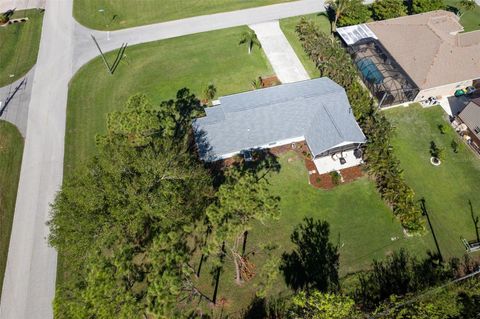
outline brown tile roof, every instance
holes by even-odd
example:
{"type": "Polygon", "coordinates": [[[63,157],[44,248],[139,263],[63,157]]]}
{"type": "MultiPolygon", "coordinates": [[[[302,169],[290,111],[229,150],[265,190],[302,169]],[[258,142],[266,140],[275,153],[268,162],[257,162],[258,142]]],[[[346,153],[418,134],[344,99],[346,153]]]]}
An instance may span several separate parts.
{"type": "Polygon", "coordinates": [[[421,14],[368,23],[368,27],[373,31],[383,45],[414,81],[421,90],[462,81],[480,78],[480,30],[466,33],[458,33],[464,30],[459,22],[459,18],[453,13],[441,10],[421,14]]]}

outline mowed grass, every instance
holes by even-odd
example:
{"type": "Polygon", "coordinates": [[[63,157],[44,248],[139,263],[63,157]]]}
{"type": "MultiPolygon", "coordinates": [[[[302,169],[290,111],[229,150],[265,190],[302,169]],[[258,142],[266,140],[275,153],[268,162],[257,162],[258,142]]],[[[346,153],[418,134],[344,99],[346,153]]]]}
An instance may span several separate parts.
{"type": "MultiPolygon", "coordinates": [[[[105,131],[106,113],[122,109],[127,99],[132,95],[139,92],[146,93],[155,104],[164,100],[175,98],[176,92],[185,86],[203,99],[203,92],[209,83],[213,83],[217,89],[217,96],[219,96],[251,90],[251,82],[259,76],[271,75],[273,72],[262,50],[255,48],[249,56],[246,46],[239,46],[238,42],[241,34],[248,27],[240,27],[198,34],[129,47],[125,52],[127,56],[122,62],[113,76],[107,72],[99,56],[81,69],[71,81],[68,100],[65,160],[65,171],[67,175],[82,162],[95,152],[94,143],[95,135],[105,131]]],[[[114,61],[116,52],[106,54],[108,60],[114,61]]]]}
{"type": "Polygon", "coordinates": [[[280,26],[283,32],[311,78],[316,78],[320,77],[320,73],[314,62],[310,59],[303,48],[298,36],[296,32],[296,27],[300,22],[302,18],[313,21],[317,25],[319,29],[326,33],[330,33],[330,23],[328,19],[325,15],[321,14],[310,14],[312,15],[299,16],[280,20],[280,26]]]}
{"type": "Polygon", "coordinates": [[[465,252],[461,237],[471,240],[475,239],[475,228],[470,214],[469,200],[471,201],[476,215],[480,217],[480,159],[476,157],[458,137],[445,119],[445,114],[439,106],[423,109],[417,103],[406,108],[400,107],[385,112],[388,118],[396,128],[396,137],[392,140],[395,152],[401,162],[407,183],[414,189],[418,198],[424,197],[441,250],[445,257],[459,256],[465,252]],[[430,155],[429,151],[431,141],[445,149],[445,159],[440,166],[436,167],[430,164],[430,155]],[[456,141],[459,145],[458,153],[454,153],[451,147],[452,140],[456,141]],[[446,133],[441,135],[438,125],[445,125],[446,133]]]}
{"type": "MultiPolygon", "coordinates": [[[[303,161],[296,153],[290,152],[279,157],[281,168],[280,173],[271,173],[270,179],[272,193],[281,197],[280,205],[281,215],[279,220],[265,225],[258,224],[248,233],[247,253],[262,245],[277,245],[271,256],[280,257],[283,252],[290,252],[293,247],[290,238],[293,228],[301,222],[304,217],[325,220],[330,224],[330,240],[339,247],[341,276],[368,268],[373,259],[382,259],[388,254],[403,247],[418,256],[424,256],[427,250],[434,248],[431,236],[412,237],[408,238],[404,236],[401,225],[393,216],[392,212],[384,203],[376,190],[374,182],[365,177],[354,182],[338,186],[331,190],[323,190],[314,188],[308,184],[308,175],[303,161]]],[[[225,299],[226,303],[225,309],[226,313],[235,313],[248,306],[258,289],[261,280],[258,276],[239,287],[234,282],[235,273],[231,262],[227,259],[220,280],[217,300],[225,299]]],[[[209,261],[203,267],[198,286],[208,295],[213,296],[214,282],[209,261]]],[[[291,294],[286,285],[281,272],[271,289],[270,294],[291,294]]],[[[261,269],[268,257],[265,253],[248,254],[250,259],[255,265],[257,269],[261,269]]]]}
{"type": "MultiPolygon", "coordinates": [[[[0,283],[3,283],[4,272],[6,265],[10,235],[12,226],[17,190],[24,144],[22,136],[15,126],[5,121],[0,121],[0,283]]],[[[0,298],[1,296],[1,285],[0,287],[0,298]]]]}
{"type": "Polygon", "coordinates": [[[144,0],[140,1],[128,0],[75,0],[73,12],[75,18],[82,24],[90,28],[101,30],[113,30],[185,18],[223,12],[287,2],[294,0],[160,0],[144,0]]]}
{"type": "Polygon", "coordinates": [[[43,17],[43,12],[33,9],[32,10],[20,11],[15,12],[13,18],[29,17],[29,21],[0,28],[0,87],[10,84],[24,75],[32,68],[36,61],[39,47],[43,17]]]}
{"type": "Polygon", "coordinates": [[[470,11],[465,11],[460,5],[460,0],[444,0],[445,5],[454,7],[460,10],[461,13],[465,13],[461,16],[460,21],[460,23],[464,26],[465,32],[476,30],[480,30],[480,6],[476,5],[474,9],[470,11]]]}

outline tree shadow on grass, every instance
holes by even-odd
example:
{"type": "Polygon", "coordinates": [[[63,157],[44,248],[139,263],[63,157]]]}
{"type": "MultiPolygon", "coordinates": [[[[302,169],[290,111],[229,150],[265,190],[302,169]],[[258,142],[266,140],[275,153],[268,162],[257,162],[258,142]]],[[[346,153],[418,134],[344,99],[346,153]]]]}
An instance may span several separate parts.
{"type": "Polygon", "coordinates": [[[336,246],[329,242],[329,224],[325,221],[314,220],[311,218],[304,218],[303,223],[296,226],[291,236],[291,240],[296,246],[291,253],[284,253],[282,256],[282,264],[280,268],[284,275],[285,280],[288,286],[294,290],[307,289],[305,290],[315,289],[324,292],[337,290],[339,286],[339,278],[338,274],[339,262],[339,254],[336,246]]]}

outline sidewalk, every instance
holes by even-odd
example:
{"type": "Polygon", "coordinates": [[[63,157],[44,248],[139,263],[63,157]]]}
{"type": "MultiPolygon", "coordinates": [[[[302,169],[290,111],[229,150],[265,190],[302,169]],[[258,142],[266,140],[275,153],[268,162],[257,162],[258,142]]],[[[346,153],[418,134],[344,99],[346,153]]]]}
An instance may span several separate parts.
{"type": "Polygon", "coordinates": [[[268,22],[250,25],[249,26],[256,34],[262,45],[262,48],[267,56],[277,76],[282,83],[289,83],[311,79],[280,28],[278,20],[268,22]]]}

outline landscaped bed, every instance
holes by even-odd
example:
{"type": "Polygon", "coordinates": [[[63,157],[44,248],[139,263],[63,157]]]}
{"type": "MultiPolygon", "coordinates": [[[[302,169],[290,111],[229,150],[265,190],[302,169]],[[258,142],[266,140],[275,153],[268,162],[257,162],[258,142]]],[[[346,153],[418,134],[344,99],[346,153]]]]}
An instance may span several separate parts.
{"type": "Polygon", "coordinates": [[[30,19],[26,22],[0,27],[0,87],[4,86],[15,81],[27,73],[33,66],[36,62],[40,40],[43,17],[43,12],[33,8],[32,10],[20,11],[15,12],[11,19],[22,18],[26,16],[30,19]]]}
{"type": "MultiPolygon", "coordinates": [[[[3,278],[6,265],[8,249],[14,213],[17,190],[23,151],[23,139],[18,130],[14,125],[4,121],[0,121],[0,283],[3,283],[3,278]]],[[[1,296],[1,285],[0,287],[0,298],[1,296]]]]}
{"type": "Polygon", "coordinates": [[[469,201],[472,202],[474,213],[480,217],[480,161],[472,152],[458,137],[446,120],[446,116],[440,106],[423,109],[418,103],[406,108],[400,107],[389,110],[384,113],[396,128],[396,135],[392,142],[395,152],[400,160],[407,182],[414,190],[418,199],[424,196],[428,211],[444,257],[461,256],[465,251],[461,238],[469,240],[475,239],[475,229],[470,210],[469,201]],[[444,158],[439,166],[435,166],[430,163],[430,147],[432,140],[438,147],[443,149],[444,158]],[[451,146],[453,140],[458,144],[458,153],[454,152],[451,146]],[[439,125],[443,125],[444,133],[442,135],[439,125]]]}
{"type": "Polygon", "coordinates": [[[294,0],[182,0],[144,0],[140,1],[126,0],[75,0],[73,12],[75,18],[84,25],[90,28],[102,30],[113,30],[185,18],[229,11],[237,10],[292,1],[294,0]]]}

